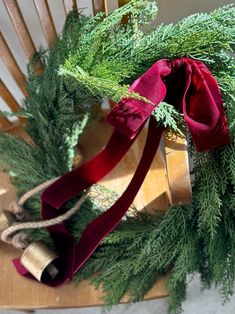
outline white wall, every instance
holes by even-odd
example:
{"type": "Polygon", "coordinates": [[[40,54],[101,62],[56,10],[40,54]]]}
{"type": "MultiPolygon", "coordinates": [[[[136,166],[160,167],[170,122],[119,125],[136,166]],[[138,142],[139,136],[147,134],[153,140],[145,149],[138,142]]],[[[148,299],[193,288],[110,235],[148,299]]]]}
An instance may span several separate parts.
{"type": "MultiPolygon", "coordinates": [[[[233,2],[230,0],[159,0],[158,3],[159,9],[158,20],[156,21],[167,23],[176,21],[190,14],[200,11],[206,12],[230,2],[233,2]]],[[[27,60],[23,50],[18,40],[11,22],[4,5],[3,0],[0,0],[0,29],[6,39],[8,44],[16,57],[18,63],[23,72],[25,72],[27,60]]],[[[18,0],[19,5],[23,13],[26,22],[32,35],[36,47],[42,46],[47,47],[34,5],[33,0],[18,0]]],[[[0,60],[0,77],[5,83],[19,103],[21,103],[23,96],[21,92],[1,59],[0,60]]],[[[49,0],[49,3],[58,34],[61,30],[65,19],[65,15],[63,7],[62,0],[49,0]]],[[[78,8],[84,8],[84,12],[88,15],[93,15],[91,0],[77,0],[78,8]]],[[[0,110],[8,110],[7,106],[0,96],[0,110]]],[[[112,9],[117,5],[117,0],[108,0],[109,8],[112,9]]]]}

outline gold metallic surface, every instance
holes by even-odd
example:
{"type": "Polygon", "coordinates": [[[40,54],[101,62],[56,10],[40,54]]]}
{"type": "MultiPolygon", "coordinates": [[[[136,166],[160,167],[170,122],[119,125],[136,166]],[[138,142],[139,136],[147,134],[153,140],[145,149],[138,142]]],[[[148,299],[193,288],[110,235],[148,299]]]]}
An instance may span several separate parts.
{"type": "Polygon", "coordinates": [[[24,267],[39,281],[43,281],[42,280],[43,273],[47,271],[50,277],[52,277],[51,279],[57,275],[58,271],[53,265],[52,262],[58,258],[57,254],[52,250],[42,241],[36,241],[29,245],[23,253],[21,257],[21,262],[24,267]]]}

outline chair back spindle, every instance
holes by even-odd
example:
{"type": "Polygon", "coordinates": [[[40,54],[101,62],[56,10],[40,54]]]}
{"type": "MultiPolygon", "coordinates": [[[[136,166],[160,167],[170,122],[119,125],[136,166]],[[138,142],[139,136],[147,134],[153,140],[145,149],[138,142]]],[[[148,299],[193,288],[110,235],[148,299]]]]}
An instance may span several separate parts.
{"type": "Polygon", "coordinates": [[[54,23],[52,17],[47,0],[34,0],[35,6],[37,10],[38,15],[41,23],[44,35],[48,45],[50,48],[52,47],[57,37],[57,35],[54,23]]]}

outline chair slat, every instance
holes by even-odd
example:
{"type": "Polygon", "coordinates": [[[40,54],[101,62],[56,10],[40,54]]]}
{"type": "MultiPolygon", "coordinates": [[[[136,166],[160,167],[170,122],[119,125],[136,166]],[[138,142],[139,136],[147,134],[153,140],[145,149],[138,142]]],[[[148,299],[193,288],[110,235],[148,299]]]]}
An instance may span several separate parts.
{"type": "Polygon", "coordinates": [[[52,47],[57,37],[57,35],[55,27],[47,0],[34,0],[34,3],[40,20],[45,38],[50,48],[52,47]]]}
{"type": "MultiPolygon", "coordinates": [[[[15,99],[2,80],[0,78],[0,95],[2,98],[6,103],[12,111],[12,112],[16,112],[21,110],[21,108],[20,106],[15,99]]],[[[23,122],[27,121],[26,120],[25,118],[19,117],[19,121],[20,120],[23,122]]]]}
{"type": "Polygon", "coordinates": [[[25,96],[27,96],[27,92],[25,86],[25,81],[26,83],[25,77],[17,63],[5,39],[4,38],[2,33],[0,31],[0,56],[3,60],[10,72],[12,76],[15,80],[20,89],[25,96]]]}
{"type": "Polygon", "coordinates": [[[169,131],[165,135],[165,145],[166,161],[167,173],[169,189],[169,199],[171,205],[175,205],[188,204],[192,202],[192,192],[190,176],[189,163],[188,155],[187,150],[187,143],[186,139],[178,136],[169,131]]]}
{"type": "Polygon", "coordinates": [[[12,126],[12,123],[5,117],[0,115],[0,130],[5,132],[5,128],[6,129],[12,126]]]}
{"type": "Polygon", "coordinates": [[[73,10],[77,10],[77,5],[76,0],[65,0],[63,1],[64,5],[64,8],[66,15],[71,11],[73,10]]]}
{"type": "Polygon", "coordinates": [[[111,0],[113,1],[108,0],[104,0],[105,10],[106,15],[110,14],[111,13],[115,10],[119,8],[120,6],[118,0],[111,0]]]}
{"type": "Polygon", "coordinates": [[[103,0],[93,0],[92,3],[93,7],[93,11],[94,15],[95,15],[100,12],[105,12],[107,14],[106,10],[105,1],[103,0]]]}
{"type": "MultiPolygon", "coordinates": [[[[3,0],[4,3],[11,19],[18,37],[27,57],[29,60],[34,56],[36,52],[36,48],[34,44],[31,36],[29,32],[20,9],[16,0],[3,0]]],[[[34,66],[35,72],[37,74],[41,74],[43,70],[42,64],[40,62],[36,62],[34,66]]]]}
{"type": "Polygon", "coordinates": [[[21,107],[20,106],[15,99],[2,80],[0,78],[0,95],[10,108],[13,111],[11,112],[16,112],[20,110],[21,107]]]}
{"type": "Polygon", "coordinates": [[[119,7],[120,7],[128,3],[130,1],[128,0],[118,0],[119,7]]]}
{"type": "Polygon", "coordinates": [[[4,3],[11,19],[19,39],[28,59],[31,59],[36,52],[36,49],[30,34],[27,27],[20,9],[16,0],[3,0],[4,3]]]}

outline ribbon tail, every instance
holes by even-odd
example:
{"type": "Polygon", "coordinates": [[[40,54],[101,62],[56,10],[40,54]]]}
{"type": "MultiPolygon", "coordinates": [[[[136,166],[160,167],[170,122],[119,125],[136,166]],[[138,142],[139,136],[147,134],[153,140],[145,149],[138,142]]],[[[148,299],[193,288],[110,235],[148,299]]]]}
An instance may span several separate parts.
{"type": "Polygon", "coordinates": [[[77,257],[75,273],[80,269],[89,258],[101,242],[119,223],[131,205],[141,186],[148,172],[158,148],[164,128],[156,126],[158,125],[154,118],[151,118],[147,137],[143,153],[141,159],[134,175],[130,183],[125,191],[122,195],[111,208],[99,216],[88,225],[82,234],[82,235],[77,247],[77,257]]]}
{"type": "MultiPolygon", "coordinates": [[[[53,281],[47,282],[44,284],[54,287],[65,283],[70,280],[72,275],[73,275],[80,269],[95,250],[105,236],[106,236],[118,225],[132,203],[142,184],[147,174],[157,150],[160,142],[161,136],[164,130],[162,127],[157,127],[157,123],[153,117],[150,121],[148,133],[143,153],[140,162],[132,179],[126,190],[123,194],[111,208],[99,216],[87,226],[82,235],[80,240],[76,246],[74,246],[74,238],[69,232],[65,235],[64,230],[61,234],[58,229],[50,230],[55,246],[60,249],[61,256],[60,261],[57,265],[60,273],[53,281]]],[[[14,263],[14,264],[19,274],[25,277],[33,279],[32,277],[22,266],[18,258],[14,263]]]]}

